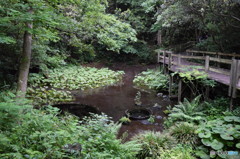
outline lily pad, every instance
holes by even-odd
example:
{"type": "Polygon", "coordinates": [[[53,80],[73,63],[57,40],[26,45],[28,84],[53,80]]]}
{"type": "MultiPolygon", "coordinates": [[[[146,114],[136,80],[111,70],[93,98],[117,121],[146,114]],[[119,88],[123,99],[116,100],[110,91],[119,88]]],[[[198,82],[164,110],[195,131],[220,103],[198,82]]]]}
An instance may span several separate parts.
{"type": "Polygon", "coordinates": [[[225,140],[234,140],[234,138],[228,134],[220,134],[221,138],[225,140]]]}
{"type": "Polygon", "coordinates": [[[224,146],[224,144],[223,143],[218,141],[219,140],[214,139],[213,142],[212,141],[210,146],[215,150],[219,150],[223,148],[224,146]]]}
{"type": "Polygon", "coordinates": [[[197,135],[201,138],[210,138],[211,136],[211,134],[208,130],[207,132],[201,133],[200,133],[197,135]]]}
{"type": "Polygon", "coordinates": [[[206,146],[211,146],[211,141],[208,139],[201,139],[201,142],[206,146]]]}
{"type": "Polygon", "coordinates": [[[236,145],[237,146],[235,147],[240,149],[240,143],[237,143],[236,145]]]}

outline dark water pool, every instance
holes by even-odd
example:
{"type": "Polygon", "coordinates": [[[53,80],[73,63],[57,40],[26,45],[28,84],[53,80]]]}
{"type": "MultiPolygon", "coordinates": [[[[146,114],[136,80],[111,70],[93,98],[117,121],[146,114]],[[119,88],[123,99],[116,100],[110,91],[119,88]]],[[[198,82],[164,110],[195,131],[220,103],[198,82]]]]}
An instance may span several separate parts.
{"type": "Polygon", "coordinates": [[[126,110],[135,108],[139,107],[151,109],[156,118],[153,124],[149,123],[148,120],[134,120],[128,125],[124,125],[121,127],[119,135],[123,134],[124,132],[128,132],[128,139],[135,134],[145,130],[150,130],[161,131],[163,128],[163,119],[164,115],[163,111],[168,105],[172,103],[166,98],[161,97],[157,97],[156,93],[141,92],[141,96],[142,106],[135,106],[134,99],[138,90],[133,87],[133,82],[134,76],[141,72],[146,70],[149,68],[155,68],[156,65],[147,66],[137,65],[131,65],[117,64],[119,65],[112,66],[111,69],[116,70],[124,70],[125,74],[122,85],[116,86],[111,86],[100,89],[94,91],[82,92],[75,91],[74,95],[76,99],[76,102],[83,104],[91,105],[96,107],[102,112],[103,112],[109,116],[115,121],[117,121],[124,115],[126,110]]]}

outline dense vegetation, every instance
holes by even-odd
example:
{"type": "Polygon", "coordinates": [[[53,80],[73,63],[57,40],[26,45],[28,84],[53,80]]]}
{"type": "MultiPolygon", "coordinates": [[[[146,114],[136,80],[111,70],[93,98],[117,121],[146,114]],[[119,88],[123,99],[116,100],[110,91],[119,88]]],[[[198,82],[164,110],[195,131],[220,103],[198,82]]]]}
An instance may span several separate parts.
{"type": "Polygon", "coordinates": [[[119,71],[115,72],[106,68],[99,69],[90,67],[72,66],[67,67],[57,68],[49,71],[47,74],[30,74],[29,82],[30,86],[28,89],[27,94],[30,98],[37,102],[37,104],[46,104],[46,103],[50,104],[58,102],[68,102],[73,100],[70,90],[84,90],[91,89],[118,84],[122,81],[122,77],[124,73],[123,71],[119,71]]]}
{"type": "Polygon", "coordinates": [[[134,80],[133,81],[134,84],[137,88],[145,90],[165,91],[166,91],[168,87],[168,76],[164,75],[160,69],[161,68],[157,68],[155,69],[150,69],[146,71],[141,72],[139,75],[135,76],[134,80]]]}
{"type": "MultiPolygon", "coordinates": [[[[213,51],[231,53],[239,53],[240,47],[239,41],[240,35],[240,2],[235,0],[97,0],[3,0],[0,3],[0,127],[0,158],[7,159],[20,159],[24,158],[35,159],[80,158],[93,159],[117,158],[124,159],[145,158],[174,159],[213,158],[226,158],[230,157],[223,152],[240,150],[240,108],[236,106],[234,110],[228,110],[228,99],[222,97],[209,100],[203,95],[207,88],[201,86],[214,87],[215,83],[207,78],[207,74],[194,67],[185,68],[181,72],[170,74],[182,79],[190,91],[190,95],[193,100],[187,99],[165,110],[167,117],[164,122],[165,130],[161,132],[146,131],[136,135],[128,142],[117,138],[118,131],[122,124],[115,123],[105,115],[92,115],[81,120],[77,117],[60,111],[56,108],[47,105],[63,102],[73,101],[72,91],[93,89],[118,84],[122,81],[124,71],[113,71],[107,68],[98,69],[91,67],[86,67],[82,65],[90,62],[105,63],[110,66],[115,62],[148,64],[156,61],[156,50],[165,48],[181,52],[189,48],[207,51],[213,51]]],[[[138,89],[151,90],[158,92],[165,92],[168,88],[169,77],[165,75],[159,68],[145,71],[135,76],[133,83],[138,89]]],[[[138,91],[135,101],[136,105],[141,105],[141,93],[138,91]]],[[[131,122],[127,117],[122,117],[120,122],[131,122]]],[[[148,122],[154,123],[155,118],[151,116],[148,122]]],[[[236,155],[231,157],[240,158],[236,155]]]]}
{"type": "Polygon", "coordinates": [[[60,115],[58,108],[49,107],[43,108],[39,110],[35,109],[28,105],[28,101],[16,101],[4,98],[0,103],[0,149],[0,159],[6,159],[39,158],[37,159],[51,158],[55,159],[60,158],[124,158],[132,159],[141,147],[133,141],[122,144],[120,139],[117,139],[117,133],[120,125],[114,123],[105,115],[94,115],[90,118],[86,118],[81,121],[75,116],[69,115],[71,114],[60,115]]]}

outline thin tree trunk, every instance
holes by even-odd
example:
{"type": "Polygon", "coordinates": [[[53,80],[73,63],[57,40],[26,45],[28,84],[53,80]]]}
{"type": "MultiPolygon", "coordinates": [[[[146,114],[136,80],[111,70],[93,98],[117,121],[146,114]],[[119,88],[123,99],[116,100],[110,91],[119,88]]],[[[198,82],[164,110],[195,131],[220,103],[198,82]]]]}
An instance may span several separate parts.
{"type": "Polygon", "coordinates": [[[162,34],[161,30],[158,30],[157,37],[157,45],[161,46],[162,42],[162,34]]]}
{"type": "MultiPolygon", "coordinates": [[[[19,70],[19,74],[17,86],[17,96],[20,97],[25,97],[27,88],[27,84],[29,71],[31,58],[32,50],[32,35],[29,31],[25,31],[24,35],[23,44],[23,49],[21,58],[20,63],[19,70]]],[[[28,23],[26,24],[28,29],[32,29],[33,26],[32,23],[28,23]]]]}

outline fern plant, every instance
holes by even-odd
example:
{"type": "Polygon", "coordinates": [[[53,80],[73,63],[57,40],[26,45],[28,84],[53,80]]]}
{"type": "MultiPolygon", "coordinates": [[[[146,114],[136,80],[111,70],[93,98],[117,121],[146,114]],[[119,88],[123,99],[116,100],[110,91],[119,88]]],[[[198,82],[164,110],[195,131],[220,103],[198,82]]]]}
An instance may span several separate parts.
{"type": "Polygon", "coordinates": [[[201,96],[198,96],[191,101],[191,102],[185,98],[184,101],[185,102],[180,102],[179,104],[172,108],[171,113],[169,115],[170,120],[173,121],[197,121],[197,122],[203,119],[203,115],[204,115],[199,108],[200,108],[200,100],[201,96]]]}

